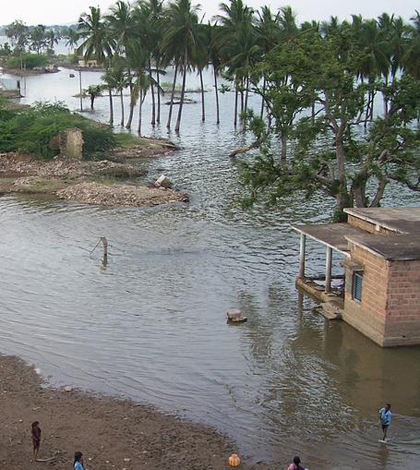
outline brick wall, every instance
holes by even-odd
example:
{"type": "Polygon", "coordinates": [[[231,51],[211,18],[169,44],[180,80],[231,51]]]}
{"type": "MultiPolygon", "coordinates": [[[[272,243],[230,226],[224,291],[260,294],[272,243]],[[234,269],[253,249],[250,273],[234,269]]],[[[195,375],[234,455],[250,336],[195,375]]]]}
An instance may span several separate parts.
{"type": "Polygon", "coordinates": [[[352,279],[353,273],[350,268],[346,267],[346,287],[343,319],[381,346],[392,346],[420,344],[420,261],[388,261],[360,247],[353,245],[351,249],[351,260],[357,264],[364,266],[362,296],[362,302],[352,299],[352,279]]]}
{"type": "Polygon", "coordinates": [[[348,224],[354,226],[370,233],[386,235],[395,234],[396,232],[370,222],[356,217],[352,215],[348,215],[348,221],[347,219],[348,224]]]}
{"type": "Polygon", "coordinates": [[[395,261],[389,262],[389,275],[388,298],[386,323],[385,332],[385,345],[389,346],[403,344],[420,344],[420,260],[415,261],[395,261]]]}
{"type": "Polygon", "coordinates": [[[346,283],[345,302],[343,319],[367,336],[380,345],[384,345],[385,329],[385,323],[387,307],[388,285],[388,265],[387,261],[358,246],[351,245],[351,260],[357,264],[364,266],[363,278],[362,297],[361,302],[352,298],[353,271],[349,268],[346,268],[346,283]]]}

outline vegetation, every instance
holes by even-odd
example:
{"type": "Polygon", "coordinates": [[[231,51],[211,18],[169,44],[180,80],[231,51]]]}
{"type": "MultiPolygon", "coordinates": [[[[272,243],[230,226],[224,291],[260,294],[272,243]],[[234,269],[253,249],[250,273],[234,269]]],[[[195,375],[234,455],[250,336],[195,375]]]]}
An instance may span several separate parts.
{"type": "Polygon", "coordinates": [[[38,67],[45,67],[48,63],[48,57],[44,54],[25,53],[17,57],[15,56],[10,57],[7,61],[7,67],[13,69],[17,69],[22,68],[26,69],[31,70],[38,67]]]}
{"type": "Polygon", "coordinates": [[[79,115],[72,113],[60,103],[54,104],[37,103],[32,109],[28,107],[17,109],[10,109],[0,103],[0,152],[12,152],[31,153],[41,158],[51,158],[56,155],[57,151],[52,144],[52,139],[61,131],[71,128],[78,128],[82,130],[84,141],[84,158],[93,158],[115,147],[117,143],[115,137],[110,128],[98,124],[79,115]]]}
{"type": "Polygon", "coordinates": [[[420,115],[420,83],[416,68],[408,59],[413,52],[413,42],[420,31],[420,18],[414,18],[415,28],[385,14],[376,21],[353,17],[352,23],[338,23],[335,19],[321,25],[304,25],[279,47],[273,49],[259,62],[252,67],[250,77],[254,90],[261,95],[268,114],[268,123],[248,112],[248,123],[262,151],[254,161],[245,165],[244,180],[253,190],[247,202],[252,203],[258,196],[268,196],[269,203],[296,191],[304,191],[308,197],[317,190],[336,200],[336,219],[342,219],[344,207],[379,207],[387,185],[393,180],[415,191],[420,191],[420,131],[418,119],[420,115]],[[288,142],[294,143],[293,153],[288,150],[288,142]],[[275,157],[280,146],[280,158],[275,157]]]}
{"type": "MultiPolygon", "coordinates": [[[[258,157],[245,165],[244,179],[251,189],[250,204],[259,196],[273,202],[292,191],[305,191],[307,195],[320,190],[335,199],[339,215],[344,206],[379,206],[389,181],[395,181],[420,192],[419,168],[419,145],[420,15],[417,11],[409,23],[401,18],[384,14],[374,20],[354,15],[351,21],[340,22],[335,16],[328,21],[298,23],[292,9],[285,6],[274,13],[268,6],[255,11],[240,0],[229,0],[220,5],[221,14],[206,23],[190,0],[138,0],[132,3],[118,0],[105,15],[99,7],[92,7],[80,16],[77,28],[66,32],[69,48],[78,44],[77,52],[87,59],[95,59],[105,69],[103,86],[108,92],[111,110],[110,121],[114,123],[113,92],[118,92],[121,100],[121,124],[131,129],[135,108],[138,106],[140,135],[145,95],[151,93],[151,125],[161,122],[161,80],[167,66],[173,66],[174,76],[169,91],[171,95],[167,127],[172,128],[175,91],[181,95],[175,122],[175,131],[180,131],[186,88],[186,73],[194,70],[200,77],[202,97],[201,121],[206,119],[202,72],[210,66],[213,72],[217,123],[221,121],[219,107],[219,76],[230,81],[230,86],[221,85],[221,95],[230,91],[234,94],[233,123],[255,133],[255,142],[248,148],[259,149],[258,157]],[[259,109],[250,111],[249,93],[258,94],[261,99],[259,109]],[[131,93],[127,117],[124,110],[123,92],[126,88],[131,93]],[[181,88],[177,89],[177,78],[181,78],[181,88]]],[[[17,20],[6,28],[14,50],[23,52],[26,47],[38,52],[53,46],[56,37],[39,25],[30,29],[17,20]]]]}

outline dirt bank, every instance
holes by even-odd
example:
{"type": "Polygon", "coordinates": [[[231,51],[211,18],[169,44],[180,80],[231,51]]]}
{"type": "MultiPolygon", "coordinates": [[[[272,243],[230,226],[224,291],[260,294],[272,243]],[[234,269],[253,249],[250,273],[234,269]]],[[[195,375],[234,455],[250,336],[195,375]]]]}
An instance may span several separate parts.
{"type": "Polygon", "coordinates": [[[120,206],[149,207],[165,203],[184,202],[188,201],[187,195],[168,189],[163,189],[151,188],[144,186],[138,186],[118,184],[103,184],[92,182],[87,182],[74,185],[56,192],[57,196],[63,199],[72,200],[80,202],[108,206],[120,206]]]}
{"type": "MultiPolygon", "coordinates": [[[[227,458],[234,448],[232,443],[209,427],[182,421],[174,417],[163,414],[149,407],[141,406],[128,401],[118,401],[110,398],[96,396],[75,390],[68,391],[64,389],[56,390],[43,387],[41,379],[33,369],[17,358],[0,355],[0,385],[2,420],[0,431],[0,460],[5,468],[13,470],[28,470],[45,468],[72,469],[72,456],[76,450],[82,451],[86,458],[86,467],[91,470],[114,469],[125,470],[181,470],[228,469],[227,458]],[[32,462],[30,423],[39,419],[42,432],[40,459],[56,457],[48,462],[32,462]]],[[[268,469],[264,465],[248,466],[244,463],[240,468],[268,469]]]]}
{"type": "MultiPolygon", "coordinates": [[[[63,199],[72,200],[84,203],[111,206],[154,206],[160,204],[189,201],[185,194],[168,189],[166,190],[147,187],[138,183],[137,178],[147,173],[143,168],[126,163],[118,163],[107,160],[91,162],[64,158],[56,158],[52,160],[40,160],[30,156],[13,153],[0,154],[0,193],[51,194],[63,199]]],[[[150,152],[150,147],[142,147],[142,151],[150,152]]],[[[139,151],[136,156],[146,156],[139,151]]]]}

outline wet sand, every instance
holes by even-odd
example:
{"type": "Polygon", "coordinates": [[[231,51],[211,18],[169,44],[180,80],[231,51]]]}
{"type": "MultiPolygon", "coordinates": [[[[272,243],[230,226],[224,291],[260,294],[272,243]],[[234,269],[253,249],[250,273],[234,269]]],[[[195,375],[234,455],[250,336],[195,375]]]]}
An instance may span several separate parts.
{"type": "MultiPolygon", "coordinates": [[[[16,357],[0,356],[0,382],[2,425],[0,429],[0,458],[4,468],[22,470],[41,468],[70,469],[72,465],[74,452],[79,450],[84,453],[86,468],[91,470],[108,469],[132,470],[175,469],[207,470],[228,468],[227,459],[235,447],[233,443],[210,427],[183,421],[173,416],[166,415],[152,408],[134,403],[82,392],[77,390],[53,389],[45,386],[41,377],[32,368],[16,357]],[[33,420],[39,420],[42,434],[39,459],[53,459],[46,462],[33,462],[30,427],[33,420]]],[[[265,464],[252,465],[242,462],[240,469],[269,469],[265,464]]]]}

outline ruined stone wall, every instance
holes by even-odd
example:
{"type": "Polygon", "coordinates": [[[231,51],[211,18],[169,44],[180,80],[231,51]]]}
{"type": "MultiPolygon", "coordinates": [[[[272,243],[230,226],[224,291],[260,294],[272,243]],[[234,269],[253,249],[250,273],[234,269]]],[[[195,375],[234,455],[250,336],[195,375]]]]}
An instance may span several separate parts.
{"type": "Polygon", "coordinates": [[[415,261],[393,261],[389,262],[389,276],[388,297],[387,314],[385,332],[385,346],[420,344],[420,260],[415,261]]]}
{"type": "Polygon", "coordinates": [[[363,277],[362,300],[360,301],[353,299],[352,295],[353,277],[353,270],[346,266],[345,293],[345,301],[343,319],[357,329],[381,346],[384,346],[385,328],[385,322],[387,305],[388,287],[388,265],[385,259],[381,258],[358,246],[352,245],[351,250],[351,261],[364,267],[363,277]]]}
{"type": "Polygon", "coordinates": [[[348,224],[361,229],[369,233],[385,235],[395,234],[396,232],[370,222],[359,218],[352,215],[348,215],[348,221],[347,219],[348,224]]]}

